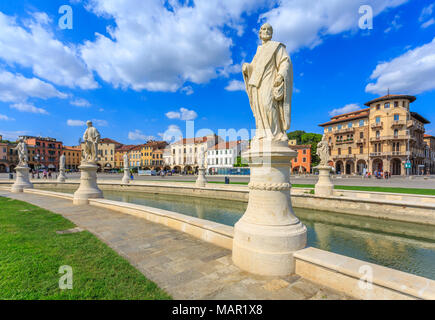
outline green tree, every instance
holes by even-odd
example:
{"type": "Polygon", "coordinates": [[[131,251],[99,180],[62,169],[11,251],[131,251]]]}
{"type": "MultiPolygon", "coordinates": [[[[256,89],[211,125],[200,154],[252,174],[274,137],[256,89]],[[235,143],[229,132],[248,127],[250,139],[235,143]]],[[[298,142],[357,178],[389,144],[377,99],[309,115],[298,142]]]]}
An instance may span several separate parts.
{"type": "Polygon", "coordinates": [[[317,150],[317,144],[321,141],[323,136],[321,134],[313,133],[304,133],[301,137],[301,144],[306,145],[311,145],[311,151],[312,159],[311,163],[313,167],[318,165],[320,163],[320,159],[318,155],[316,154],[317,150]]]}
{"type": "Polygon", "coordinates": [[[295,131],[287,133],[289,140],[296,140],[298,145],[302,144],[301,142],[301,138],[304,133],[305,135],[305,131],[300,130],[296,130],[298,131],[295,131]]]}
{"type": "Polygon", "coordinates": [[[236,163],[232,166],[237,167],[246,167],[250,166],[245,162],[247,161],[242,161],[242,157],[240,156],[239,155],[236,159],[236,163]]]}

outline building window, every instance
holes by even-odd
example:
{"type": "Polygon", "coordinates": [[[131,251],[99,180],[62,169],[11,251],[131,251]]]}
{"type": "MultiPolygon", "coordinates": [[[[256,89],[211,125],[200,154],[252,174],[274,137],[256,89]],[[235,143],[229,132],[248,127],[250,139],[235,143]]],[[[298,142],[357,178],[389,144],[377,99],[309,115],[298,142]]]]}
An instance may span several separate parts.
{"type": "Polygon", "coordinates": [[[364,137],[364,132],[361,131],[360,134],[360,139],[363,139],[364,137]]]}
{"type": "Polygon", "coordinates": [[[303,150],[303,154],[305,155],[306,154],[306,150],[303,150]]]}
{"type": "Polygon", "coordinates": [[[364,126],[364,120],[360,120],[359,123],[360,128],[361,127],[364,126]]]}
{"type": "Polygon", "coordinates": [[[360,149],[360,154],[363,154],[363,147],[361,144],[360,149]]]}
{"type": "Polygon", "coordinates": [[[396,100],[394,103],[394,108],[397,108],[399,104],[396,100]]]}
{"type": "Polygon", "coordinates": [[[332,127],[328,127],[328,131],[331,132],[332,131],[332,127]]]}
{"type": "Polygon", "coordinates": [[[338,148],[338,155],[341,155],[341,148],[338,148]]]}
{"type": "Polygon", "coordinates": [[[400,115],[399,114],[395,114],[394,117],[394,121],[399,121],[400,117],[400,115]]]}
{"type": "Polygon", "coordinates": [[[348,123],[348,128],[352,128],[352,123],[350,123],[352,122],[348,123]]]}
{"type": "Polygon", "coordinates": [[[390,103],[385,103],[384,106],[385,109],[389,109],[390,107],[390,103]]]}
{"type": "Polygon", "coordinates": [[[376,138],[379,139],[380,137],[380,131],[376,131],[376,138]]]}
{"type": "Polygon", "coordinates": [[[378,115],[376,118],[376,124],[379,124],[381,121],[381,119],[378,115]]]}
{"type": "Polygon", "coordinates": [[[377,105],[376,106],[376,110],[380,110],[380,104],[379,104],[377,105]]]}
{"type": "Polygon", "coordinates": [[[348,153],[349,155],[352,154],[352,149],[350,146],[348,149],[348,153]]]}
{"type": "Polygon", "coordinates": [[[342,125],[340,123],[337,127],[338,130],[341,130],[342,129],[342,125]]]}
{"type": "Polygon", "coordinates": [[[395,129],[394,132],[394,137],[397,138],[398,138],[398,131],[399,133],[398,129],[395,129]]]}
{"type": "Polygon", "coordinates": [[[302,160],[302,162],[306,163],[306,159],[305,156],[302,160]]]}

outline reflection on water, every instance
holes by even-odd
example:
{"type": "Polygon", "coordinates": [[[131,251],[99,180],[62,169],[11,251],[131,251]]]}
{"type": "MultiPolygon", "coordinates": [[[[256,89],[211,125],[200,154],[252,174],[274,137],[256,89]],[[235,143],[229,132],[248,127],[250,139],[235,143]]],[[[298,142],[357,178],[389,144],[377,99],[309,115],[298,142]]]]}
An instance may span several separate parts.
{"type": "MultiPolygon", "coordinates": [[[[431,226],[383,220],[379,219],[295,208],[296,214],[308,228],[308,246],[344,255],[433,279],[435,280],[435,227],[431,226]]],[[[218,200],[194,197],[143,193],[138,192],[102,191],[106,199],[138,204],[173,211],[232,226],[238,221],[246,209],[247,203],[227,200],[218,200]]],[[[53,191],[70,193],[74,191],[57,189],[53,191]]]]}

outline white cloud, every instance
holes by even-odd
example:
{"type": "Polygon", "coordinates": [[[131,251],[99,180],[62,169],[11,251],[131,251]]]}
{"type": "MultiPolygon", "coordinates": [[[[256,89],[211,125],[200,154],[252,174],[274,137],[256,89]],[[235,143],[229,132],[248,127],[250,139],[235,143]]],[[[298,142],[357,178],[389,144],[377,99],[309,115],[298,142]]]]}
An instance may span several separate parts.
{"type": "Polygon", "coordinates": [[[70,101],[70,104],[78,107],[87,107],[91,106],[90,102],[84,99],[80,98],[78,99],[76,99],[72,101],[70,101]]]}
{"type": "Polygon", "coordinates": [[[219,1],[199,0],[194,1],[126,0],[90,0],[87,9],[103,17],[114,19],[116,26],[108,28],[110,37],[97,33],[95,42],[86,41],[81,50],[83,58],[90,69],[96,71],[103,80],[110,83],[115,87],[125,88],[129,87],[137,91],[145,90],[154,91],[176,91],[187,81],[198,84],[205,83],[218,76],[218,69],[223,69],[233,64],[231,53],[232,40],[224,29],[235,30],[239,35],[243,33],[244,21],[241,14],[249,13],[268,2],[267,0],[223,0],[219,1]]]}
{"type": "Polygon", "coordinates": [[[2,139],[14,141],[18,139],[19,136],[26,135],[28,134],[28,131],[0,131],[0,135],[4,138],[2,139]]]}
{"type": "Polygon", "coordinates": [[[35,78],[27,78],[19,74],[14,74],[0,69],[0,101],[7,102],[21,102],[25,101],[29,98],[38,98],[42,99],[55,98],[60,98],[62,99],[67,98],[67,95],[58,91],[50,84],[35,78]]]}
{"type": "Polygon", "coordinates": [[[432,42],[408,51],[404,54],[388,62],[380,62],[369,78],[374,81],[366,86],[366,92],[378,94],[384,94],[388,91],[395,93],[419,94],[423,92],[430,91],[435,89],[435,37],[432,42]]]}
{"type": "Polygon", "coordinates": [[[428,28],[430,26],[435,24],[435,19],[433,18],[431,18],[431,19],[425,22],[420,26],[423,28],[428,28]]]}
{"type": "Polygon", "coordinates": [[[98,126],[106,127],[108,126],[108,122],[106,120],[96,119],[92,119],[93,125],[98,126]]]}
{"type": "Polygon", "coordinates": [[[432,16],[432,19],[431,17],[434,12],[435,7],[435,3],[433,3],[428,6],[424,8],[423,9],[420,15],[419,20],[422,24],[421,25],[422,28],[426,28],[434,24],[435,24],[435,20],[432,16]]]}
{"type": "Polygon", "coordinates": [[[180,128],[176,125],[169,125],[167,129],[164,133],[158,133],[162,140],[172,143],[179,140],[183,138],[183,135],[180,128]]]}
{"type": "Polygon", "coordinates": [[[154,140],[154,136],[148,136],[143,134],[140,130],[136,129],[134,132],[130,131],[128,134],[128,139],[131,140],[135,141],[136,140],[144,140],[142,141],[154,140]]]}
{"type": "Polygon", "coordinates": [[[76,120],[68,119],[67,121],[67,125],[70,126],[85,126],[85,121],[80,120],[76,120]]]}
{"type": "Polygon", "coordinates": [[[385,33],[388,33],[394,30],[395,31],[399,30],[402,26],[399,22],[400,20],[400,16],[398,15],[396,15],[391,23],[391,26],[384,30],[385,33]]]}
{"type": "Polygon", "coordinates": [[[197,118],[198,115],[197,114],[194,110],[189,110],[185,108],[180,108],[180,110],[178,111],[172,111],[168,112],[165,114],[167,118],[172,119],[177,119],[185,121],[193,120],[197,118]]]}
{"type": "Polygon", "coordinates": [[[229,82],[229,83],[225,88],[225,90],[230,91],[245,91],[246,89],[245,85],[243,81],[235,80],[233,80],[229,82]]]}
{"type": "Polygon", "coordinates": [[[98,87],[91,73],[87,70],[86,66],[80,58],[76,47],[72,45],[66,45],[56,39],[49,26],[54,22],[44,13],[34,13],[32,18],[25,21],[20,25],[15,17],[8,16],[0,12],[0,58],[10,64],[17,64],[21,66],[31,68],[36,76],[49,81],[55,84],[72,88],[77,87],[84,89],[93,89],[98,87]]]}
{"type": "Polygon", "coordinates": [[[357,104],[348,104],[341,108],[334,109],[328,113],[332,117],[338,115],[347,113],[359,110],[362,108],[357,104]]]}
{"type": "Polygon", "coordinates": [[[374,17],[389,8],[397,7],[409,0],[367,0],[363,2],[359,1],[345,0],[281,0],[275,8],[260,16],[260,20],[265,20],[273,26],[274,30],[274,40],[286,43],[288,51],[292,52],[304,47],[312,48],[322,43],[325,37],[332,35],[336,35],[349,30],[357,30],[360,17],[359,8],[362,4],[369,5],[373,8],[374,17]]]}
{"type": "Polygon", "coordinates": [[[16,119],[7,116],[7,115],[0,114],[0,120],[9,121],[13,121],[16,119]]]}
{"type": "Polygon", "coordinates": [[[187,86],[182,88],[179,90],[183,93],[184,93],[189,96],[190,94],[191,96],[194,92],[193,88],[191,86],[187,86]]]}
{"type": "MultiPolygon", "coordinates": [[[[67,125],[70,126],[84,126],[86,125],[86,121],[82,120],[76,120],[68,119],[67,121],[67,125]]],[[[90,120],[92,121],[94,126],[108,126],[108,122],[105,120],[94,119],[90,120]]]]}
{"type": "Polygon", "coordinates": [[[18,103],[10,105],[10,107],[17,110],[21,112],[26,112],[40,114],[44,114],[48,115],[49,114],[45,109],[36,107],[33,104],[29,103],[18,103]]]}

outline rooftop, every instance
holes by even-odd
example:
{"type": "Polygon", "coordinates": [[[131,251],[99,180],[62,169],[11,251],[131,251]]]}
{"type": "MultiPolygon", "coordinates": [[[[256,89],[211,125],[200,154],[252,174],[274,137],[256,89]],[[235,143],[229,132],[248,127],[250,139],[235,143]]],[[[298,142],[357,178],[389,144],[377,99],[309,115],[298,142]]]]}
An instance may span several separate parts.
{"type": "Polygon", "coordinates": [[[365,109],[359,110],[358,111],[341,115],[340,115],[333,117],[331,121],[318,125],[322,127],[329,125],[347,121],[352,120],[354,120],[368,117],[369,115],[369,108],[365,109]]]}
{"type": "Polygon", "coordinates": [[[112,139],[108,138],[102,138],[101,140],[100,138],[100,143],[114,144],[118,145],[122,145],[122,144],[112,139]]]}
{"type": "Polygon", "coordinates": [[[390,100],[399,99],[405,99],[409,100],[410,103],[414,102],[417,98],[415,96],[407,95],[402,95],[400,94],[396,95],[392,95],[388,94],[388,95],[383,96],[370,101],[364,104],[367,106],[369,106],[374,103],[390,100]]]}
{"type": "Polygon", "coordinates": [[[239,141],[220,142],[213,146],[208,149],[211,150],[216,150],[231,149],[236,147],[242,143],[242,141],[241,140],[237,140],[239,141]]]}
{"type": "Polygon", "coordinates": [[[210,135],[210,136],[199,137],[195,138],[185,138],[174,143],[175,144],[190,144],[203,143],[208,141],[209,140],[216,140],[218,136],[214,135],[210,135]]]}

